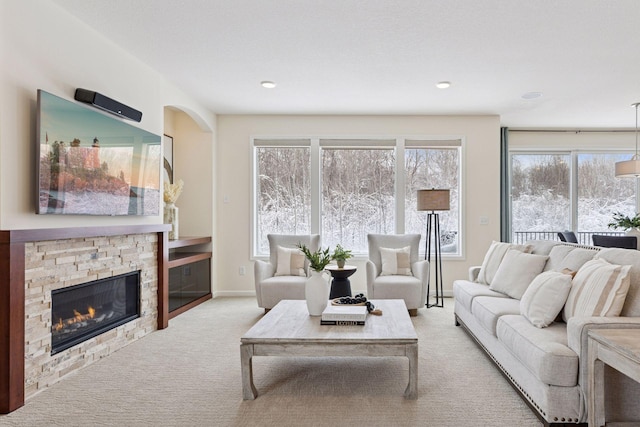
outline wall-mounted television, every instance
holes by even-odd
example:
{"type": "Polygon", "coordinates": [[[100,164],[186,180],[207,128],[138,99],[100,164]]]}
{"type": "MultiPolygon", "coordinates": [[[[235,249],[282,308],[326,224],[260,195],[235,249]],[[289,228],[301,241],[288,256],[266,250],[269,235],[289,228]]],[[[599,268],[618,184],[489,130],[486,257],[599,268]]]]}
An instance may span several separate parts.
{"type": "Polygon", "coordinates": [[[38,191],[37,214],[109,215],[159,215],[161,198],[160,184],[161,150],[161,136],[151,133],[84,105],[58,97],[42,90],[38,90],[38,111],[37,120],[38,142],[37,181],[38,191]]]}

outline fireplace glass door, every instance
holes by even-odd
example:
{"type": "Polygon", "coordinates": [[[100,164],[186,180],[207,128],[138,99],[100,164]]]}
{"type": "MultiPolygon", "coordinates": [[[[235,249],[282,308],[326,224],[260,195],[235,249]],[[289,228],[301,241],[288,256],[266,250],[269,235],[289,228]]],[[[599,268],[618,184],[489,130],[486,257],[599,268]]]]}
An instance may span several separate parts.
{"type": "Polygon", "coordinates": [[[135,272],[52,291],[52,347],[51,354],[57,353],[125,323],[140,316],[139,306],[140,271],[135,272]]]}

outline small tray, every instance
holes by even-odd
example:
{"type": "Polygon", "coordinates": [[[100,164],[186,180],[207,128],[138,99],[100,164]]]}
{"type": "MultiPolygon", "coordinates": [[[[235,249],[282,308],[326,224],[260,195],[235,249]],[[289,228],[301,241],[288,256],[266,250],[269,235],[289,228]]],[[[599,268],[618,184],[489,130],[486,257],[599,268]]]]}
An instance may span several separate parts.
{"type": "Polygon", "coordinates": [[[362,306],[366,305],[366,302],[354,304],[346,304],[340,303],[340,296],[339,298],[335,298],[331,300],[331,304],[334,305],[353,306],[362,306]]]}

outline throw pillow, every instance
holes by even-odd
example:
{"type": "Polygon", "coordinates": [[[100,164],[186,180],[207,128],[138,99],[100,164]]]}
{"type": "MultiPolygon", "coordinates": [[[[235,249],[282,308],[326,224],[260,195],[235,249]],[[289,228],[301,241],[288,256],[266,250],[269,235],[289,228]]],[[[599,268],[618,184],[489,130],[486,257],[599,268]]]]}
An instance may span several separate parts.
{"type": "Polygon", "coordinates": [[[382,265],[382,270],[380,275],[412,275],[410,261],[410,246],[402,248],[385,248],[381,247],[380,250],[382,265]]]}
{"type": "Polygon", "coordinates": [[[301,250],[296,248],[288,248],[277,246],[277,266],[275,276],[306,276],[304,267],[305,257],[301,250]]]}
{"type": "Polygon", "coordinates": [[[506,253],[489,287],[492,290],[503,293],[515,299],[520,299],[533,279],[543,271],[548,256],[525,253],[515,249],[510,249],[506,253]]]}
{"type": "Polygon", "coordinates": [[[566,300],[571,288],[572,278],[571,274],[566,274],[559,272],[549,271],[542,273],[535,277],[523,295],[520,301],[520,312],[526,318],[535,326],[539,328],[543,328],[552,324],[565,305],[566,300]]]}
{"type": "Polygon", "coordinates": [[[574,316],[593,316],[614,317],[620,315],[630,284],[629,272],[631,265],[624,266],[612,264],[602,259],[595,259],[585,263],[576,273],[563,313],[563,317],[565,321],[574,316]]]}
{"type": "Polygon", "coordinates": [[[563,274],[571,276],[572,280],[574,278],[577,272],[578,271],[574,271],[568,268],[563,268],[560,272],[563,274]]]}
{"type": "Polygon", "coordinates": [[[500,265],[503,258],[509,249],[515,249],[524,252],[530,252],[530,247],[523,245],[519,245],[508,243],[493,241],[485,256],[477,279],[478,283],[490,285],[500,265]]]}

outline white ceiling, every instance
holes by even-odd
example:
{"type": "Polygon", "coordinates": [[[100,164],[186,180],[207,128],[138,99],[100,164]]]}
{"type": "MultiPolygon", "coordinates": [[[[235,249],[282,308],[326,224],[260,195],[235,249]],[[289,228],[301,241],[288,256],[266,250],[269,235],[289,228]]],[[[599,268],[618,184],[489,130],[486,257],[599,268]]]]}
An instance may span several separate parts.
{"type": "Polygon", "coordinates": [[[52,0],[150,66],[218,114],[418,114],[500,114],[502,125],[514,128],[634,128],[636,115],[630,105],[640,100],[640,0],[152,0],[52,0]],[[544,93],[539,99],[524,100],[522,94],[535,91],[544,93]],[[278,87],[269,90],[259,86],[262,80],[276,81],[278,87]],[[451,88],[442,91],[434,85],[444,79],[452,82],[451,88]]]}

